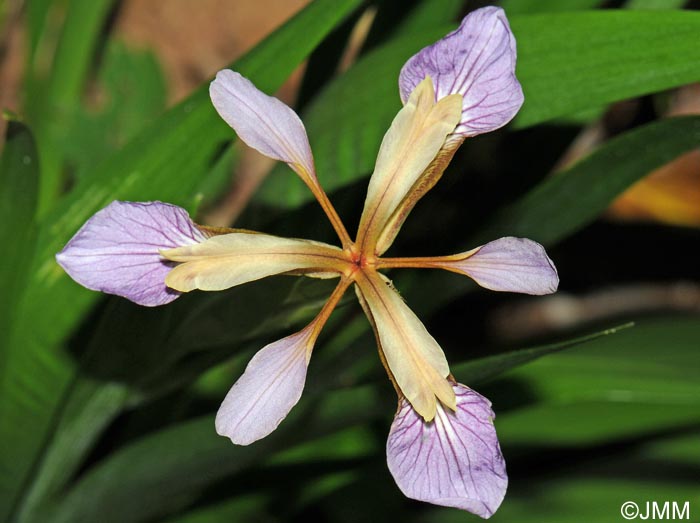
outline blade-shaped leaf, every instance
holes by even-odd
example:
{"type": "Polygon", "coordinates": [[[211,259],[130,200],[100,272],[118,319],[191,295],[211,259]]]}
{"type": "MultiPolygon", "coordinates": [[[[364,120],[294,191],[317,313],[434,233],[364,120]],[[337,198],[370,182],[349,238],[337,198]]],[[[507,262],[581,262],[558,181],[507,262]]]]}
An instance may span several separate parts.
{"type": "Polygon", "coordinates": [[[24,291],[29,274],[27,269],[35,246],[36,230],[34,218],[38,196],[39,161],[34,141],[28,128],[18,122],[9,122],[6,139],[0,162],[0,240],[6,248],[0,260],[0,288],[2,292],[0,303],[0,441],[14,442],[14,445],[4,446],[0,463],[0,506],[10,500],[20,486],[14,475],[15,470],[10,460],[15,452],[20,453],[30,449],[25,445],[27,428],[20,423],[24,419],[22,411],[13,409],[5,400],[6,392],[17,378],[10,348],[15,344],[21,349],[23,345],[12,342],[12,327],[19,319],[18,304],[24,291]]]}
{"type": "MultiPolygon", "coordinates": [[[[144,309],[124,300],[111,298],[96,325],[96,332],[89,343],[80,375],[71,387],[53,438],[44,453],[41,466],[22,506],[19,519],[23,521],[40,520],[52,501],[61,496],[66,484],[83,464],[85,457],[105,428],[126,408],[132,409],[191,383],[203,371],[214,364],[236,357],[243,365],[252,354],[252,349],[258,349],[271,340],[288,334],[309,321],[319,310],[334,287],[334,283],[326,280],[299,280],[287,277],[278,277],[266,282],[262,293],[260,283],[243,286],[221,293],[203,293],[182,298],[169,307],[144,309]],[[271,310],[270,303],[279,304],[271,310]]],[[[231,386],[227,373],[226,388],[231,386]]]]}
{"type": "MultiPolygon", "coordinates": [[[[74,374],[74,363],[68,355],[56,347],[99,295],[81,288],[61,272],[54,260],[54,255],[89,216],[114,199],[138,200],[161,199],[180,203],[193,202],[199,176],[209,168],[209,164],[221,143],[231,138],[230,130],[218,117],[209,102],[205,85],[193,95],[142,132],[122,150],[99,167],[100,176],[86,177],[66,200],[47,216],[40,231],[38,252],[31,269],[30,286],[25,293],[13,336],[16,341],[7,356],[9,372],[0,392],[0,411],[4,413],[1,447],[12,448],[13,452],[0,454],[0,467],[3,471],[0,483],[9,493],[0,497],[0,519],[4,519],[20,501],[16,496],[37,458],[54,421],[64,393],[74,374]]],[[[332,28],[359,4],[359,0],[321,0],[313,3],[233,66],[253,79],[263,90],[274,91],[294,68],[332,28]]]]}
{"type": "MultiPolygon", "coordinates": [[[[700,30],[700,13],[685,11],[646,12],[605,10],[593,12],[554,13],[511,17],[510,22],[518,44],[517,74],[525,93],[525,103],[515,121],[515,127],[527,127],[586,109],[700,80],[700,48],[697,44],[697,35],[700,30]]],[[[319,179],[328,191],[345,185],[371,172],[382,138],[400,105],[396,83],[399,70],[405,61],[422,47],[445,35],[454,27],[445,27],[398,38],[368,54],[353,67],[328,85],[303,114],[316,162],[319,179]]],[[[294,207],[310,200],[311,196],[299,181],[283,174],[280,168],[274,170],[261,187],[257,198],[272,205],[294,207]]]]}
{"type": "Polygon", "coordinates": [[[569,0],[565,2],[558,0],[501,0],[500,5],[505,10],[508,15],[543,13],[549,12],[568,11],[591,9],[600,4],[602,0],[569,0]]]}
{"type": "Polygon", "coordinates": [[[26,107],[36,131],[42,165],[38,211],[41,216],[52,207],[58,197],[61,184],[62,155],[61,140],[66,117],[70,117],[78,108],[90,67],[101,36],[101,30],[115,0],[72,0],[68,5],[64,25],[58,40],[51,70],[46,84],[39,89],[29,91],[32,96],[27,100],[26,107]]]}
{"type": "MultiPolygon", "coordinates": [[[[324,388],[317,386],[308,391],[284,423],[271,435],[250,447],[231,446],[226,439],[215,437],[212,417],[180,424],[145,437],[116,452],[87,472],[69,494],[55,507],[52,521],[63,522],[89,520],[102,512],[101,521],[128,522],[179,508],[178,500],[184,504],[209,483],[240,472],[274,452],[283,450],[301,442],[310,441],[339,429],[376,419],[388,418],[395,409],[394,395],[380,395],[377,386],[365,386],[329,392],[335,382],[327,381],[324,388]],[[159,485],[154,492],[152,485],[159,485]],[[144,499],[143,504],[134,501],[144,499]]],[[[514,353],[506,355],[496,366],[489,357],[481,365],[478,361],[456,367],[457,377],[462,379],[461,369],[477,378],[480,369],[487,369],[488,376],[558,350],[584,343],[595,344],[597,338],[612,333],[611,329],[599,333],[560,344],[524,350],[521,358],[514,353]]],[[[50,508],[45,506],[41,514],[47,514],[50,508]]]]}
{"type": "Polygon", "coordinates": [[[531,348],[512,351],[493,356],[476,359],[453,367],[453,373],[458,381],[472,385],[476,385],[516,367],[523,365],[541,357],[592,341],[604,336],[615,334],[634,325],[632,322],[588,335],[552,344],[531,348]]]}
{"type": "MultiPolygon", "coordinates": [[[[700,423],[700,384],[697,379],[697,370],[700,366],[700,354],[697,350],[697,341],[700,337],[700,321],[695,318],[667,318],[639,321],[636,326],[613,337],[604,337],[575,351],[562,352],[521,367],[503,375],[502,379],[519,384],[520,389],[527,391],[528,405],[503,413],[499,418],[499,434],[514,443],[543,444],[576,444],[598,442],[700,423]]],[[[508,402],[507,398],[491,396],[495,404],[508,402]]],[[[501,380],[490,385],[495,390],[504,388],[501,380]]]]}
{"type": "Polygon", "coordinates": [[[31,258],[33,252],[35,236],[35,222],[34,217],[37,201],[39,170],[38,157],[34,140],[28,128],[19,122],[10,121],[8,125],[4,147],[0,159],[0,245],[6,246],[0,260],[0,288],[2,292],[0,303],[0,379],[5,371],[4,359],[6,355],[5,350],[16,312],[17,302],[22,291],[27,274],[27,265],[31,258]]]}
{"type": "Polygon", "coordinates": [[[644,11],[586,11],[588,12],[535,15],[513,21],[513,30],[517,38],[520,65],[517,72],[525,93],[525,102],[515,121],[516,127],[526,127],[574,112],[700,80],[700,46],[696,46],[700,20],[700,13],[685,11],[648,12],[644,11]],[[550,31],[559,33],[555,42],[550,31]]]}
{"type": "Polygon", "coordinates": [[[572,167],[543,181],[513,205],[499,212],[492,222],[486,225],[472,241],[477,245],[484,240],[497,238],[506,234],[530,238],[544,244],[551,244],[575,232],[595,219],[621,193],[635,182],[656,168],[672,160],[683,153],[697,147],[700,142],[700,117],[688,116],[655,122],[626,133],[609,141],[589,156],[572,167]]]}
{"type": "Polygon", "coordinates": [[[63,497],[55,511],[50,513],[52,523],[68,523],[98,519],[104,523],[124,523],[152,520],[157,517],[166,515],[191,503],[202,489],[213,482],[244,470],[252,464],[268,458],[274,451],[291,447],[296,444],[316,438],[381,414],[382,402],[371,387],[346,391],[338,391],[324,396],[319,404],[303,400],[292,412],[287,420],[270,436],[249,447],[235,446],[214,432],[214,418],[209,416],[182,423],[147,436],[120,450],[86,474],[67,496],[63,497]]]}

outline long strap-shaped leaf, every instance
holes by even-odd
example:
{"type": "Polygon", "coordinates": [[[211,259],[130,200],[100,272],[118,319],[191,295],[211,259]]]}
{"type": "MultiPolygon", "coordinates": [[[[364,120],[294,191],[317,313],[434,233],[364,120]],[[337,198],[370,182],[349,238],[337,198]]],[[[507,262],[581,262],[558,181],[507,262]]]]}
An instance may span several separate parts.
{"type": "MultiPolygon", "coordinates": [[[[558,13],[509,17],[518,45],[517,75],[525,91],[525,102],[514,123],[519,128],[528,127],[589,108],[601,107],[613,102],[670,88],[700,80],[700,47],[697,43],[700,26],[700,13],[687,11],[638,12],[605,10],[590,12],[558,13]]],[[[308,107],[302,116],[313,147],[317,170],[327,192],[348,184],[371,172],[383,136],[400,106],[396,77],[403,63],[423,46],[435,41],[455,27],[446,26],[399,38],[368,54],[342,76],[334,80],[308,107]]],[[[277,174],[277,169],[266,180],[256,198],[275,204],[293,207],[310,200],[307,191],[297,190],[298,181],[277,174]]]]}
{"type": "MultiPolygon", "coordinates": [[[[462,245],[465,249],[505,236],[517,236],[531,238],[546,245],[552,245],[571,235],[596,219],[619,194],[649,173],[680,155],[697,147],[700,142],[700,116],[688,116],[654,122],[615,137],[575,165],[542,181],[512,205],[499,211],[490,219],[484,220],[484,225],[475,237],[463,239],[462,245]]],[[[396,276],[397,285],[404,290],[404,295],[415,304],[416,313],[422,316],[447,303],[474,286],[470,280],[447,278],[434,272],[421,274],[420,285],[432,289],[431,294],[420,293],[420,299],[412,299],[411,289],[401,279],[403,273],[396,276]]]]}
{"type": "MultiPolygon", "coordinates": [[[[211,429],[214,420],[210,417],[189,421],[146,436],[115,452],[86,473],[62,500],[51,517],[52,523],[67,523],[99,519],[103,523],[126,523],[151,520],[172,506],[172,498],[185,499],[221,479],[243,471],[252,464],[267,458],[275,451],[287,449],[302,441],[309,441],[342,428],[390,416],[395,405],[393,401],[385,403],[373,385],[341,390],[318,390],[316,396],[306,394],[288,418],[273,434],[251,447],[233,447],[226,439],[216,436],[211,429]],[[134,503],[134,499],[147,499],[145,503],[134,503]]],[[[599,337],[615,333],[617,329],[608,330],[556,344],[503,354],[497,363],[500,373],[549,353],[592,341],[599,337]]],[[[487,369],[493,371],[493,361],[476,359],[476,367],[482,361],[487,369]]]]}
{"type": "Polygon", "coordinates": [[[609,141],[589,156],[572,167],[543,181],[512,206],[503,210],[482,230],[474,241],[476,245],[487,239],[493,239],[506,234],[531,238],[543,244],[552,244],[584,227],[602,213],[620,193],[650,172],[700,144],[700,116],[687,116],[658,121],[633,130],[609,141]]]}
{"type": "MultiPolygon", "coordinates": [[[[158,199],[182,203],[194,201],[192,192],[221,143],[230,138],[230,130],[218,117],[210,104],[205,85],[194,94],[146,129],[120,152],[96,168],[101,174],[85,180],[46,218],[40,231],[38,252],[32,268],[32,277],[12,336],[15,341],[7,355],[7,372],[0,393],[0,448],[13,450],[0,455],[0,520],[11,520],[11,514],[22,510],[23,496],[33,482],[29,475],[33,467],[38,467],[42,450],[59,415],[62,399],[76,371],[72,358],[57,347],[98,296],[80,288],[61,273],[54,261],[54,255],[89,216],[114,199],[133,200],[158,199]]],[[[360,0],[316,0],[233,66],[266,91],[274,91],[292,71],[339,22],[360,4],[360,0]]]]}

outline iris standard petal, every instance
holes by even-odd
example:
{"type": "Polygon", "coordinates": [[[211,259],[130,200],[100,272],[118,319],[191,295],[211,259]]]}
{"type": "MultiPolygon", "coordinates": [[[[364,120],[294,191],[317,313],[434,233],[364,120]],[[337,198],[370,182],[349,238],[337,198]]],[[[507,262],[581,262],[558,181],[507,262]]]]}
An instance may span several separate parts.
{"type": "Polygon", "coordinates": [[[445,142],[446,137],[454,130],[459,120],[460,110],[460,96],[451,96],[443,99],[436,103],[432,84],[428,78],[416,87],[405,106],[400,110],[383,139],[374,170],[370,181],[358,232],[358,244],[363,252],[368,253],[373,249],[392,214],[437,155],[445,142]]]}
{"type": "Polygon", "coordinates": [[[406,497],[439,505],[460,508],[485,518],[490,517],[500,505],[505,495],[508,483],[504,460],[501,452],[492,420],[495,416],[487,399],[462,384],[454,384],[457,411],[453,412],[438,405],[435,420],[426,423],[411,407],[405,399],[400,400],[399,409],[392,424],[387,444],[387,460],[389,469],[398,486],[406,497]]]}
{"type": "Polygon", "coordinates": [[[503,237],[468,252],[445,258],[452,260],[435,264],[449,270],[467,275],[473,279],[481,286],[491,290],[523,293],[534,295],[542,295],[554,293],[558,289],[559,278],[555,267],[542,245],[529,239],[512,237],[503,237]]]}
{"type": "Polygon", "coordinates": [[[216,418],[216,430],[218,434],[230,438],[234,444],[247,445],[266,436],[276,429],[300,398],[304,387],[308,363],[313,343],[312,330],[307,328],[299,332],[268,345],[256,353],[249,363],[244,373],[231,388],[218,411],[216,418]]]}
{"type": "Polygon", "coordinates": [[[303,330],[266,346],[252,358],[243,374],[230,390],[216,415],[216,429],[219,434],[230,438],[234,444],[246,445],[266,436],[274,430],[296,404],[301,396],[305,382],[307,369],[313,347],[318,335],[352,281],[343,277],[317,315],[303,330]]]}
{"type": "Polygon", "coordinates": [[[415,87],[428,75],[433,79],[437,99],[456,93],[463,95],[463,101],[461,122],[454,133],[465,136],[473,136],[492,131],[508,123],[515,115],[523,103],[522,89],[515,75],[516,53],[515,41],[504,12],[501,8],[491,6],[476,10],[465,17],[459,28],[434,44],[425,48],[408,60],[401,70],[399,81],[401,99],[406,101],[415,87]]]}
{"type": "Polygon", "coordinates": [[[141,305],[154,306],[168,303],[180,296],[178,292],[165,286],[165,278],[174,266],[160,255],[160,250],[196,244],[207,238],[189,218],[187,211],[179,207],[161,202],[150,202],[142,203],[115,201],[91,217],[56,256],[57,262],[74,280],[87,288],[121,296],[141,305]]]}
{"type": "Polygon", "coordinates": [[[379,272],[357,274],[356,281],[361,302],[368,310],[368,316],[376,331],[378,342],[394,379],[403,394],[419,414],[428,421],[434,418],[438,400],[449,408],[454,408],[455,395],[447,379],[449,367],[442,349],[396,291],[391,286],[390,281],[379,272]]]}
{"type": "Polygon", "coordinates": [[[342,250],[337,247],[309,240],[291,239],[256,233],[235,232],[212,237],[199,244],[163,251],[162,255],[169,260],[181,263],[167,275],[166,282],[168,286],[181,292],[188,292],[195,289],[210,291],[221,290],[269,276],[293,271],[297,274],[301,272],[318,273],[342,273],[349,262],[342,255],[342,250]]]}
{"type": "Polygon", "coordinates": [[[246,144],[268,157],[288,163],[307,183],[315,183],[316,178],[313,159],[304,125],[296,113],[279,99],[268,95],[256,88],[252,82],[238,73],[230,70],[220,70],[210,86],[210,96],[214,106],[220,115],[246,144]]]}

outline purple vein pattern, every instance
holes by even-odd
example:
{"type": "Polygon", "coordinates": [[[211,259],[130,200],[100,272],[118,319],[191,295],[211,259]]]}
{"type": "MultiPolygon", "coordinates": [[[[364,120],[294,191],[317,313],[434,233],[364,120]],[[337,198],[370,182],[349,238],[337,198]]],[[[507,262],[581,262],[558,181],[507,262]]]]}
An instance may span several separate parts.
{"type": "Polygon", "coordinates": [[[464,385],[454,384],[458,409],[454,412],[439,405],[435,420],[427,423],[414,411],[406,400],[402,399],[391,428],[387,444],[387,460],[389,469],[402,492],[408,497],[436,504],[464,509],[485,518],[491,517],[504,498],[508,482],[503,458],[492,421],[495,416],[487,399],[464,385]]]}
{"type": "Polygon", "coordinates": [[[74,280],[87,288],[121,296],[141,305],[154,306],[166,304],[177,298],[181,294],[165,286],[165,277],[174,264],[163,259],[160,255],[161,250],[197,243],[206,239],[205,235],[198,229],[184,209],[170,204],[159,202],[136,203],[132,202],[114,201],[89,219],[56,257],[57,261],[74,280]]]}
{"type": "Polygon", "coordinates": [[[305,329],[300,332],[279,340],[268,345],[256,353],[249,363],[244,373],[229,391],[216,416],[216,429],[219,434],[230,438],[234,444],[249,445],[273,432],[300,399],[305,383],[308,362],[310,355],[308,347],[310,329],[305,329]]]}
{"type": "Polygon", "coordinates": [[[427,76],[432,77],[437,99],[456,93],[463,94],[462,119],[454,134],[468,137],[492,131],[508,123],[518,111],[524,100],[522,89],[515,75],[516,47],[514,38],[503,10],[495,7],[485,7],[468,14],[458,29],[437,42],[423,49],[406,62],[400,73],[399,84],[401,99],[405,102],[415,86],[427,76]]]}

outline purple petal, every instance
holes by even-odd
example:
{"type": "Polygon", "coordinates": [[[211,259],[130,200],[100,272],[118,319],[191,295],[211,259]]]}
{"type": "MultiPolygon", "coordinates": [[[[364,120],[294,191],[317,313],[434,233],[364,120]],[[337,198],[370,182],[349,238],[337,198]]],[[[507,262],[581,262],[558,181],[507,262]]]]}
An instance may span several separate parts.
{"type": "Polygon", "coordinates": [[[504,12],[501,8],[491,6],[479,9],[466,16],[459,28],[434,44],[425,48],[408,60],[401,70],[399,81],[401,98],[405,103],[413,89],[428,75],[434,81],[437,100],[455,92],[463,95],[463,106],[462,121],[454,133],[466,136],[472,136],[492,131],[503,126],[513,118],[523,103],[523,93],[515,74],[516,52],[515,41],[504,12]]]}
{"type": "Polygon", "coordinates": [[[165,277],[174,264],[163,259],[158,251],[197,243],[207,238],[190,219],[187,211],[179,207],[161,202],[140,203],[115,201],[89,219],[56,257],[57,262],[77,282],[90,289],[121,296],[141,305],[156,306],[171,302],[181,294],[165,286],[165,277]]]}
{"type": "Polygon", "coordinates": [[[496,291],[502,291],[524,293],[534,295],[542,295],[556,292],[559,281],[558,275],[553,263],[547,255],[543,246],[529,239],[512,237],[505,237],[491,242],[469,252],[467,257],[450,264],[450,269],[459,271],[474,279],[480,286],[496,291]]]}
{"type": "Polygon", "coordinates": [[[229,391],[216,416],[216,433],[230,438],[233,443],[241,445],[248,445],[266,436],[276,429],[300,398],[304,387],[308,362],[312,345],[311,328],[307,328],[299,332],[270,344],[259,351],[250,361],[244,373],[229,391]]]}
{"type": "Polygon", "coordinates": [[[401,491],[409,498],[445,506],[460,508],[485,518],[490,517],[500,505],[505,495],[508,483],[504,460],[501,452],[492,420],[495,416],[487,399],[464,385],[453,384],[457,400],[457,411],[445,410],[440,404],[435,420],[426,423],[411,407],[405,399],[400,400],[399,409],[392,424],[387,444],[387,460],[389,469],[401,491]]]}
{"type": "Polygon", "coordinates": [[[210,85],[210,96],[214,106],[220,115],[235,131],[246,144],[267,156],[287,163],[304,178],[315,179],[315,173],[313,159],[304,125],[296,113],[289,107],[278,99],[267,95],[255,87],[252,82],[236,72],[229,70],[222,70],[217,73],[216,78],[210,85]]]}

